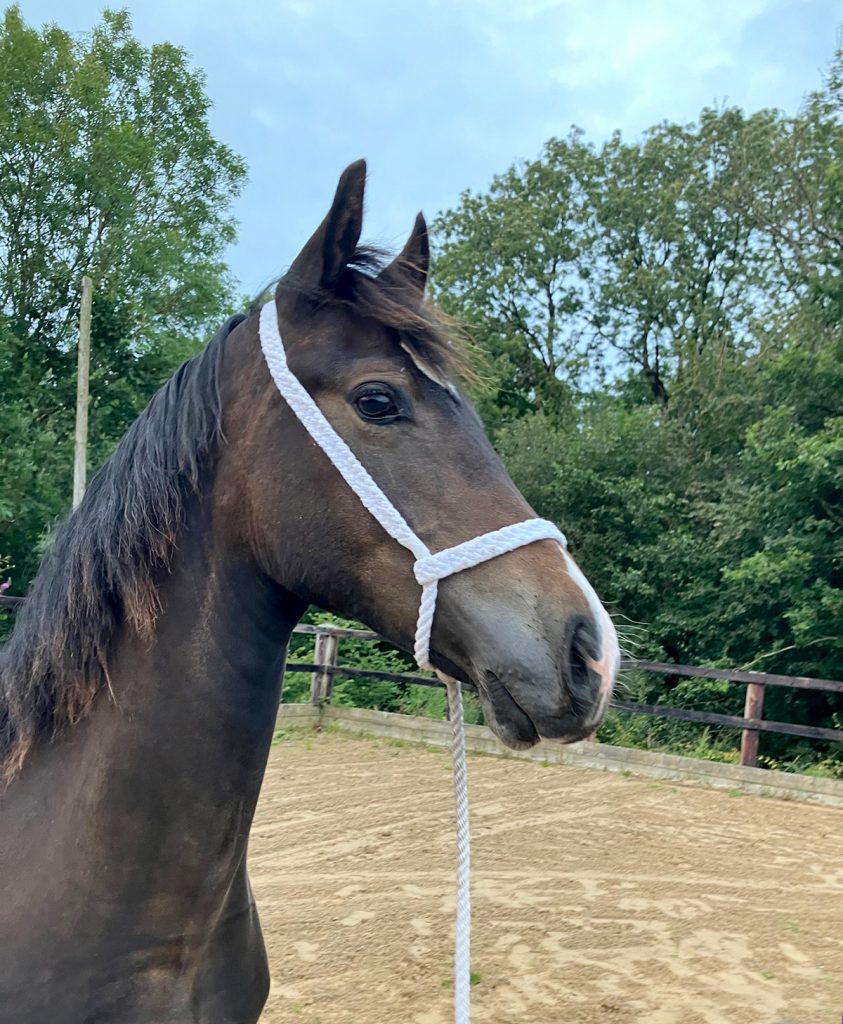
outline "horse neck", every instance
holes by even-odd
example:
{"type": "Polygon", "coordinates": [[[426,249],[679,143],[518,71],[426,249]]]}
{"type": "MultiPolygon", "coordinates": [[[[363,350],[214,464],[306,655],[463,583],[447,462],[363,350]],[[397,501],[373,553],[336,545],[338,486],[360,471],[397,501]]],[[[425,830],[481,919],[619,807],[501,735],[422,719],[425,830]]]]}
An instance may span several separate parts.
{"type": "MultiPolygon", "coordinates": [[[[0,833],[0,877],[20,880],[21,923],[13,916],[19,949],[41,949],[54,930],[57,955],[69,957],[68,934],[99,958],[107,974],[130,934],[135,937],[126,950],[182,941],[195,952],[222,919],[241,922],[251,946],[240,931],[224,948],[225,959],[244,949],[257,961],[259,946],[247,911],[251,898],[245,878],[245,851],[274,729],[286,640],[303,607],[241,558],[234,557],[212,528],[214,516],[198,499],[189,510],[171,569],[159,586],[161,609],[151,638],[143,638],[125,625],[116,638],[108,676],[112,693],[100,692],[89,714],[32,753],[16,780],[0,797],[4,817],[0,833]]],[[[119,967],[126,977],[135,971],[129,952],[129,965],[119,967]]]]}
{"type": "Polygon", "coordinates": [[[195,839],[239,834],[244,845],[263,776],[278,708],[286,642],[304,607],[261,574],[245,555],[233,556],[213,529],[213,511],[197,501],[188,515],[171,569],[158,588],[161,606],[151,641],[125,629],[116,645],[111,672],[114,701],[104,703],[99,722],[93,723],[100,762],[119,766],[123,782],[110,780],[106,785],[107,800],[134,807],[139,828],[163,835],[177,821],[177,832],[192,844],[195,839]]]}

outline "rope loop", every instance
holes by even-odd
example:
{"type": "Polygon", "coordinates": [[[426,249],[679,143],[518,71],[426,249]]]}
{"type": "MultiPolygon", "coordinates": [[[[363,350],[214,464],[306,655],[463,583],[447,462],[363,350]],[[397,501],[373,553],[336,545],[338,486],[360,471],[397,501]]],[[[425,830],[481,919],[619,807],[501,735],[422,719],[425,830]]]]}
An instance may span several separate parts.
{"type": "Polygon", "coordinates": [[[549,539],[557,541],[564,547],[568,546],[564,534],[551,522],[540,519],[532,519],[506,526],[471,539],[458,545],[418,558],[414,566],[414,572],[417,582],[421,585],[440,580],[539,540],[549,539]]]}

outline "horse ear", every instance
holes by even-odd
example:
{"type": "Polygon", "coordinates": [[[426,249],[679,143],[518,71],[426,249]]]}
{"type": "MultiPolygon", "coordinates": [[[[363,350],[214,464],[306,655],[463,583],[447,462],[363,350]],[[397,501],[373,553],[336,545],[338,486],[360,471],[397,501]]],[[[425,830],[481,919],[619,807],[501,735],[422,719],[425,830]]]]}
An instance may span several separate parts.
{"type": "Polygon", "coordinates": [[[340,177],[331,209],[321,224],[293,262],[288,273],[291,278],[303,286],[317,285],[330,290],[335,286],[355,252],[362,231],[363,205],[366,175],[366,161],[361,159],[349,165],[340,177]]]}
{"type": "Polygon", "coordinates": [[[402,280],[412,286],[422,296],[424,292],[429,270],[430,256],[429,234],[425,218],[421,212],[417,216],[410,236],[403,250],[383,272],[382,276],[393,281],[402,280]]]}

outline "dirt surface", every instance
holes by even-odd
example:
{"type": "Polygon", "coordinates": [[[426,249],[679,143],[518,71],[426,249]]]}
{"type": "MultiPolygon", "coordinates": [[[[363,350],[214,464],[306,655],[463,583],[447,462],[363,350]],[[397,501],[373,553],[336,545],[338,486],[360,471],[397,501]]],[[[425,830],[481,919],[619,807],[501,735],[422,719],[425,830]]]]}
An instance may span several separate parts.
{"type": "MultiPolygon", "coordinates": [[[[472,756],[469,762],[473,829],[474,969],[474,1024],[839,1024],[843,1007],[843,811],[568,767],[472,756]]],[[[266,937],[273,981],[262,1024],[447,1024],[451,1019],[453,844],[450,764],[447,753],[331,734],[283,741],[273,748],[251,844],[251,872],[266,937]]]]}

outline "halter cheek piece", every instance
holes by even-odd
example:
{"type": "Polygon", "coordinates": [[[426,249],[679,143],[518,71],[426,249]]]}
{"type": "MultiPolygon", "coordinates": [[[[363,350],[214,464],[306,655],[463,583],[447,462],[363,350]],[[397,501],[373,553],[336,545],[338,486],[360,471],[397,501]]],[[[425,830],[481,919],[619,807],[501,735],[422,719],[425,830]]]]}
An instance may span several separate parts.
{"type": "Polygon", "coordinates": [[[433,554],[415,533],[326,418],[313,399],[289,368],[279,329],[274,299],[262,306],[260,317],[260,343],[271,375],[280,393],[300,421],[368,511],[391,537],[410,551],[415,556],[414,575],[422,590],[414,646],[415,659],[421,668],[430,670],[430,641],[435,612],[439,581],[464,570],[539,540],[554,540],[566,547],[566,538],[552,522],[536,518],[509,525],[433,554]]]}

